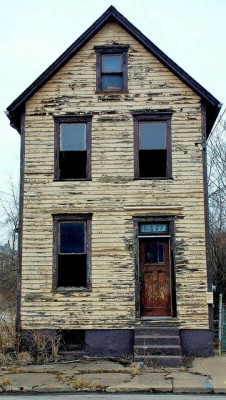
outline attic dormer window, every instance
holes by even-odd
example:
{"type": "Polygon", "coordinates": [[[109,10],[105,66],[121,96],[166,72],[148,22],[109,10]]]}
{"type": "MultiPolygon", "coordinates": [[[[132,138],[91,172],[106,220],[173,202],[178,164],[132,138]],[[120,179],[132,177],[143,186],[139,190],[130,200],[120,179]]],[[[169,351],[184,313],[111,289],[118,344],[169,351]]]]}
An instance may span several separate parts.
{"type": "Polygon", "coordinates": [[[95,47],[97,54],[97,69],[96,74],[97,80],[97,84],[96,84],[98,92],[117,92],[128,91],[128,46],[98,46],[95,47]]]}

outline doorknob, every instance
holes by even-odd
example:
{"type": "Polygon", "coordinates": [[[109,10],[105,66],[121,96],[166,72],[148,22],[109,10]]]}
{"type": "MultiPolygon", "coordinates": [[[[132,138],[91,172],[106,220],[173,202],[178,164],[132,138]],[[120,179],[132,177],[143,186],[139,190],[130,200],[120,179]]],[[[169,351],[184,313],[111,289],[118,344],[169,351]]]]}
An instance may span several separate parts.
{"type": "Polygon", "coordinates": [[[140,284],[143,285],[144,283],[144,273],[141,273],[140,276],[140,284]]]}

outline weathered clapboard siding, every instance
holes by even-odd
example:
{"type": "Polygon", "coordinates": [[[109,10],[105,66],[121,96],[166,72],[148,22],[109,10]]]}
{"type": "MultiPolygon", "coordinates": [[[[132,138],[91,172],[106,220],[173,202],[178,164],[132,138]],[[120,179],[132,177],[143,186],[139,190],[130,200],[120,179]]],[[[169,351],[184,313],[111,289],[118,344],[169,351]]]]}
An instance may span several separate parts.
{"type": "Polygon", "coordinates": [[[38,328],[132,328],[135,323],[135,279],[133,246],[134,242],[133,215],[156,212],[156,206],[162,206],[161,213],[171,213],[173,208],[182,217],[175,220],[177,309],[181,327],[192,328],[208,328],[208,317],[206,299],[206,269],[202,153],[194,143],[201,143],[201,107],[200,98],[165,67],[123,29],[115,23],[108,23],[57,73],[26,103],[25,136],[25,172],[24,195],[23,249],[21,316],[23,329],[38,328]],[[52,213],[92,213],[92,291],[52,291],[53,226],[52,213]],[[133,126],[132,111],[172,109],[172,159],[173,181],[134,181],[133,126]],[[54,115],[75,114],[92,114],[92,156],[91,169],[92,181],[70,182],[53,182],[54,160],[54,115]],[[106,94],[96,93],[96,56],[94,46],[114,43],[129,44],[128,73],[128,94],[106,94]]]}

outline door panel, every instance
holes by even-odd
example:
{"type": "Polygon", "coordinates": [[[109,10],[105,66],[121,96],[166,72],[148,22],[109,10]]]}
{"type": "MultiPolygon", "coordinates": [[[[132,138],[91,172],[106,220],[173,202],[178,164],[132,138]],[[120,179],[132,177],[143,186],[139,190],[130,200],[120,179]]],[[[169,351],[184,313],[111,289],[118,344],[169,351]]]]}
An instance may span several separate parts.
{"type": "Polygon", "coordinates": [[[140,286],[141,296],[140,294],[141,302],[141,316],[167,316],[171,315],[171,294],[170,273],[169,250],[169,238],[146,238],[140,240],[140,286]]]}

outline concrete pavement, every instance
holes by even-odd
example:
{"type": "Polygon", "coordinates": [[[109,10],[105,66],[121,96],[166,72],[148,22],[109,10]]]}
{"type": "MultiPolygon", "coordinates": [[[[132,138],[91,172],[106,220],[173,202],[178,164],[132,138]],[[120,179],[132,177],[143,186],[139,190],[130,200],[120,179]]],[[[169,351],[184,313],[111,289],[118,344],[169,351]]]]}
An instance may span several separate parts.
{"type": "Polygon", "coordinates": [[[2,366],[0,369],[0,391],[5,392],[55,393],[64,392],[74,393],[77,392],[89,392],[128,393],[150,393],[154,392],[163,393],[226,393],[226,354],[221,357],[217,356],[210,358],[200,358],[194,359],[191,367],[164,368],[149,367],[135,363],[127,365],[119,362],[106,360],[95,360],[86,358],[68,362],[64,362],[41,365],[15,366],[2,366]]]}

